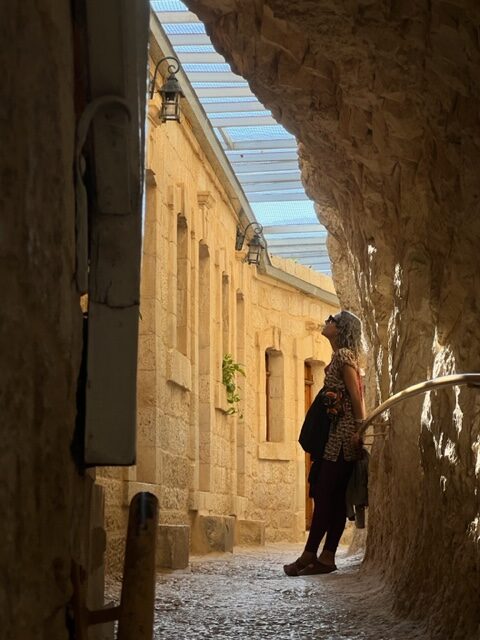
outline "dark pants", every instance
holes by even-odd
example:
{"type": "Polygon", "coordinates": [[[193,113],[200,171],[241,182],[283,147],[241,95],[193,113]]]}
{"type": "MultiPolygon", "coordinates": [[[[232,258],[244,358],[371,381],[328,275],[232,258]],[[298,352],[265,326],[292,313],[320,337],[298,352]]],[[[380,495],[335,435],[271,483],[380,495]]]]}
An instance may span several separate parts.
{"type": "Polygon", "coordinates": [[[305,549],[307,551],[317,553],[320,544],[325,534],[327,534],[324,549],[335,553],[346,524],[346,506],[345,495],[349,479],[353,469],[354,463],[345,461],[342,449],[336,462],[325,460],[315,462],[310,477],[311,482],[310,493],[314,500],[314,508],[310,530],[305,549]]]}

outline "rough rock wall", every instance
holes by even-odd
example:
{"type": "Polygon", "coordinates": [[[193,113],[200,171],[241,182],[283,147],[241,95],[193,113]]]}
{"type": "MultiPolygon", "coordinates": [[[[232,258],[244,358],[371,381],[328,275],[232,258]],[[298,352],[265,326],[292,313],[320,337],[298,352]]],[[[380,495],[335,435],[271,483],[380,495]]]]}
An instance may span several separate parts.
{"type": "Polygon", "coordinates": [[[75,419],[75,394],[81,345],[81,314],[73,282],[74,260],[74,213],[72,160],[74,131],[71,24],[69,1],[21,1],[3,3],[0,26],[3,97],[0,106],[0,286],[2,293],[0,332],[0,402],[2,418],[0,503],[2,507],[0,522],[0,635],[4,640],[66,639],[65,606],[71,595],[70,573],[71,549],[77,558],[82,551],[78,536],[83,498],[89,483],[75,474],[69,450],[75,419]]]}
{"type": "MultiPolygon", "coordinates": [[[[444,373],[479,370],[480,362],[480,271],[477,266],[480,226],[478,166],[480,162],[479,109],[480,86],[479,5],[475,0],[432,1],[412,0],[186,0],[186,4],[204,21],[217,49],[229,59],[233,69],[247,78],[255,94],[298,139],[304,181],[330,234],[330,246],[340,297],[362,309],[376,367],[377,402],[411,384],[444,373]]],[[[429,620],[432,637],[477,638],[479,621],[478,586],[480,575],[479,474],[480,470],[479,397],[472,389],[456,392],[443,392],[404,405],[390,415],[391,427],[383,445],[376,446],[373,464],[374,491],[367,559],[381,569],[395,589],[398,608],[429,620]]]]}

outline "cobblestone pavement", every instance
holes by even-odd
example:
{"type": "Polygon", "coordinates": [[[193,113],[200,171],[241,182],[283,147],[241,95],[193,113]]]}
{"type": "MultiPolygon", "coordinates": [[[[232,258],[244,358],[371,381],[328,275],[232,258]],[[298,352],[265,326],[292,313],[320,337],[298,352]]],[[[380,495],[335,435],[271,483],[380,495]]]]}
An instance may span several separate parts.
{"type": "Polygon", "coordinates": [[[236,549],[234,554],[193,557],[188,571],[164,572],[158,576],[155,612],[155,639],[204,639],[211,638],[261,640],[270,638],[308,640],[427,640],[422,630],[414,623],[394,618],[389,612],[390,606],[388,594],[378,581],[359,572],[360,558],[342,556],[337,563],[339,571],[328,575],[290,578],[284,575],[282,565],[295,559],[301,550],[299,545],[269,545],[264,548],[236,549]]]}

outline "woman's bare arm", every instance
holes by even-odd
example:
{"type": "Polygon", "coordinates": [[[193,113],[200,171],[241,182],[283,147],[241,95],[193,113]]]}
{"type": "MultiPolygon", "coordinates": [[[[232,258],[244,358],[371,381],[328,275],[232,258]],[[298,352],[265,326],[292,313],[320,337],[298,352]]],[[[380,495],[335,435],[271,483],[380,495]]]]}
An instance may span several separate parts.
{"type": "MultiPolygon", "coordinates": [[[[365,407],[359,384],[358,374],[352,366],[345,364],[342,371],[344,382],[351,399],[353,415],[358,428],[361,426],[361,421],[365,420],[365,407]]],[[[355,444],[359,444],[360,440],[357,433],[353,437],[355,444]]]]}

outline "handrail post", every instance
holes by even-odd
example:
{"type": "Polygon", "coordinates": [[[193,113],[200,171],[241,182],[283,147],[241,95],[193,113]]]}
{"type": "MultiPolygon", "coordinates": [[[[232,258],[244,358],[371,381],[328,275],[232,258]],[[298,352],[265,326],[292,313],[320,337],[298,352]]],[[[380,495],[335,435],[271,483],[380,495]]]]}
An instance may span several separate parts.
{"type": "Polygon", "coordinates": [[[155,548],[158,520],[158,501],[155,495],[148,492],[142,492],[135,495],[130,504],[128,530],[127,535],[118,632],[118,640],[152,640],[153,636],[154,604],[155,590],[155,548]]]}

